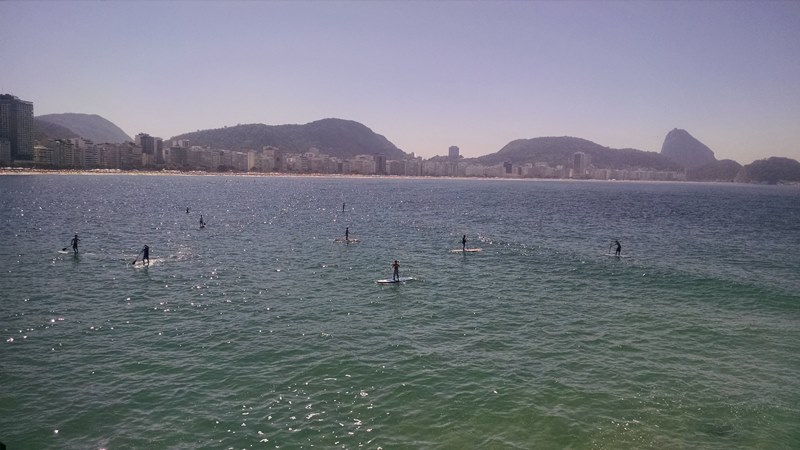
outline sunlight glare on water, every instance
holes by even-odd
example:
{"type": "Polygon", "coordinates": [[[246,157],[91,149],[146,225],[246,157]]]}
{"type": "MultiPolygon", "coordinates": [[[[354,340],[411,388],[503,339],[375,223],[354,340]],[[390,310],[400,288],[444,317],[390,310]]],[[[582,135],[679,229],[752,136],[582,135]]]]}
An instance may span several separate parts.
{"type": "Polygon", "coordinates": [[[186,176],[40,176],[1,176],[4,245],[1,249],[0,440],[10,448],[567,448],[792,448],[798,445],[800,277],[800,191],[795,187],[579,182],[186,176]],[[390,277],[394,259],[411,282],[383,286],[374,281],[390,277]],[[79,256],[58,253],[77,232],[81,239],[79,256]],[[130,265],[145,243],[150,247],[150,266],[130,265]],[[606,255],[614,239],[621,241],[624,259],[606,255]],[[455,252],[464,233],[477,253],[455,252]],[[336,242],[347,226],[357,243],[336,242]],[[200,213],[208,226],[199,229],[200,213]]]}

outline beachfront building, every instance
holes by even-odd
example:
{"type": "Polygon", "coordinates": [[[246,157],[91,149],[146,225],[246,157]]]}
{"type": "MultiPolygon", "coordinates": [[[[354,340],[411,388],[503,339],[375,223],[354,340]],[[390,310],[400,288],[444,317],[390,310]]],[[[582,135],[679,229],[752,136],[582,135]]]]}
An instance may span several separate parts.
{"type": "Polygon", "coordinates": [[[21,100],[15,96],[7,94],[0,94],[0,140],[8,140],[8,148],[10,155],[9,161],[19,160],[30,161],[33,159],[33,103],[21,100]]]}
{"type": "Polygon", "coordinates": [[[146,133],[138,133],[135,138],[135,144],[141,147],[143,155],[143,165],[150,166],[163,165],[165,162],[163,141],[161,138],[152,136],[146,133]]]}
{"type": "Polygon", "coordinates": [[[128,143],[123,144],[118,148],[119,152],[119,169],[137,169],[143,167],[143,155],[141,147],[133,143],[128,142],[128,143]]]}
{"type": "Polygon", "coordinates": [[[422,172],[422,157],[414,157],[412,152],[412,158],[404,161],[405,165],[405,176],[421,176],[422,172]]]}
{"type": "Polygon", "coordinates": [[[375,161],[372,155],[358,155],[353,159],[347,159],[343,161],[343,173],[349,174],[372,175],[376,174],[376,166],[375,161]]]}
{"type": "Polygon", "coordinates": [[[53,152],[51,148],[43,145],[36,145],[33,149],[33,162],[38,165],[47,166],[52,165],[52,156],[53,152]]]}
{"type": "Polygon", "coordinates": [[[247,152],[235,151],[230,153],[230,167],[232,167],[232,170],[240,172],[248,172],[248,161],[247,152]]]}
{"type": "Polygon", "coordinates": [[[484,165],[476,164],[467,164],[465,167],[465,172],[464,176],[469,177],[486,177],[486,168],[484,165]]]}
{"type": "Polygon", "coordinates": [[[386,164],[386,171],[388,175],[396,175],[398,176],[406,174],[406,165],[404,161],[393,160],[389,160],[386,164]]]}
{"type": "Polygon", "coordinates": [[[450,146],[448,150],[448,155],[449,159],[453,161],[457,161],[459,157],[460,150],[459,147],[455,146],[450,146]]]}
{"type": "Polygon", "coordinates": [[[0,138],[0,163],[9,163],[12,161],[11,156],[11,145],[10,141],[6,138],[0,138]]]}
{"type": "Polygon", "coordinates": [[[375,162],[375,173],[378,175],[387,175],[386,166],[387,161],[385,156],[376,154],[373,158],[375,162]]]}
{"type": "Polygon", "coordinates": [[[590,162],[590,155],[583,152],[575,152],[572,157],[572,167],[571,174],[570,178],[587,178],[590,162]]]}

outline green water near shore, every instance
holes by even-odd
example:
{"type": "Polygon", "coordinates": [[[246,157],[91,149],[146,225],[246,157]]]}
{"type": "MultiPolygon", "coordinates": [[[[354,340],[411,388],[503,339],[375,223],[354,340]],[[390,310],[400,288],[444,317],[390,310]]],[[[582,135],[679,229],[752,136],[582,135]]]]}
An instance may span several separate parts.
{"type": "Polygon", "coordinates": [[[298,178],[70,176],[1,177],[4,245],[0,251],[0,380],[0,440],[11,448],[755,448],[797,448],[800,395],[800,295],[800,190],[788,187],[669,184],[298,178]],[[390,276],[393,259],[401,262],[401,275],[418,278],[404,285],[380,286],[373,281],[390,276]],[[57,253],[76,232],[82,237],[79,257],[57,253]],[[151,247],[150,267],[129,266],[144,243],[151,247]],[[464,233],[480,254],[451,253],[464,233]],[[606,257],[611,239],[622,241],[624,258],[606,257]],[[346,228],[362,242],[350,245],[333,242],[346,228]],[[209,225],[199,230],[199,213],[209,225]]]}

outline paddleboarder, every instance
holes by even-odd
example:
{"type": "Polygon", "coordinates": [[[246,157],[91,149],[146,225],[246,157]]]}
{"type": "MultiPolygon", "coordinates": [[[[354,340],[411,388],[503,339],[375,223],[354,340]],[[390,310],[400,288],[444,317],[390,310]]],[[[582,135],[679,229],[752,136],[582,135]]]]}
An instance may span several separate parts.
{"type": "Polygon", "coordinates": [[[392,264],[393,271],[392,280],[395,281],[399,281],[400,278],[399,273],[399,269],[400,265],[398,261],[396,259],[392,264]]]}
{"type": "Polygon", "coordinates": [[[348,242],[349,242],[349,227],[346,227],[345,234],[345,241],[348,242]]]}
{"type": "Polygon", "coordinates": [[[463,235],[462,238],[462,251],[465,251],[466,249],[466,244],[467,242],[466,235],[463,235]]]}
{"type": "Polygon", "coordinates": [[[613,242],[617,245],[616,246],[615,256],[621,256],[621,251],[622,247],[618,240],[616,240],[613,242]]]}
{"type": "Polygon", "coordinates": [[[148,245],[144,245],[142,252],[143,256],[142,257],[142,263],[146,265],[149,265],[149,247],[148,245]]]}
{"type": "Polygon", "coordinates": [[[72,239],[70,243],[71,243],[74,252],[77,256],[78,252],[78,244],[80,241],[77,234],[76,233],[73,239],[72,239]]]}
{"type": "Polygon", "coordinates": [[[200,215],[200,227],[203,228],[205,227],[205,223],[203,219],[203,217],[204,216],[200,215]]]}

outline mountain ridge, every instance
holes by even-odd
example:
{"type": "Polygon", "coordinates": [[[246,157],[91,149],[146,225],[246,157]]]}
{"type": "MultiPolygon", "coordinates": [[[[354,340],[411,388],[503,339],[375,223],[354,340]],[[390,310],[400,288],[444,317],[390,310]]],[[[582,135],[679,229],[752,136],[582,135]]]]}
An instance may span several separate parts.
{"type": "Polygon", "coordinates": [[[687,169],[687,181],[704,181],[727,182],[733,182],[739,173],[743,166],[737,162],[729,159],[717,160],[701,166],[687,169]]]}
{"type": "Polygon", "coordinates": [[[96,143],[120,143],[132,141],[131,137],[115,124],[99,115],[95,114],[73,113],[61,113],[59,114],[48,114],[35,117],[35,120],[57,125],[67,129],[79,136],[85,139],[90,140],[96,143]]]}
{"type": "Polygon", "coordinates": [[[303,124],[268,125],[264,124],[248,124],[191,132],[174,136],[170,139],[188,139],[192,145],[208,146],[212,148],[223,148],[235,150],[244,149],[260,149],[266,146],[276,147],[285,152],[294,153],[304,153],[313,147],[333,157],[352,157],[362,154],[379,154],[391,159],[401,159],[408,156],[382,135],[376,133],[365,125],[351,120],[332,118],[327,118],[303,124]]]}
{"type": "Polygon", "coordinates": [[[42,120],[35,116],[33,123],[33,139],[40,142],[50,139],[70,139],[79,137],[75,132],[63,126],[50,122],[42,120]]]}
{"type": "Polygon", "coordinates": [[[745,183],[772,184],[793,183],[800,183],[800,162],[791,158],[781,157],[771,157],[755,161],[750,164],[743,166],[733,181],[745,183]]]}
{"type": "Polygon", "coordinates": [[[675,171],[684,169],[679,164],[655,152],[648,152],[632,148],[616,149],[610,148],[582,138],[566,136],[557,137],[551,136],[515,140],[510,142],[498,151],[494,153],[474,158],[470,160],[487,165],[493,165],[509,162],[517,164],[544,162],[554,166],[567,164],[573,154],[577,152],[582,152],[590,155],[592,164],[599,168],[631,169],[640,168],[648,168],[654,170],[671,170],[675,171]]]}

